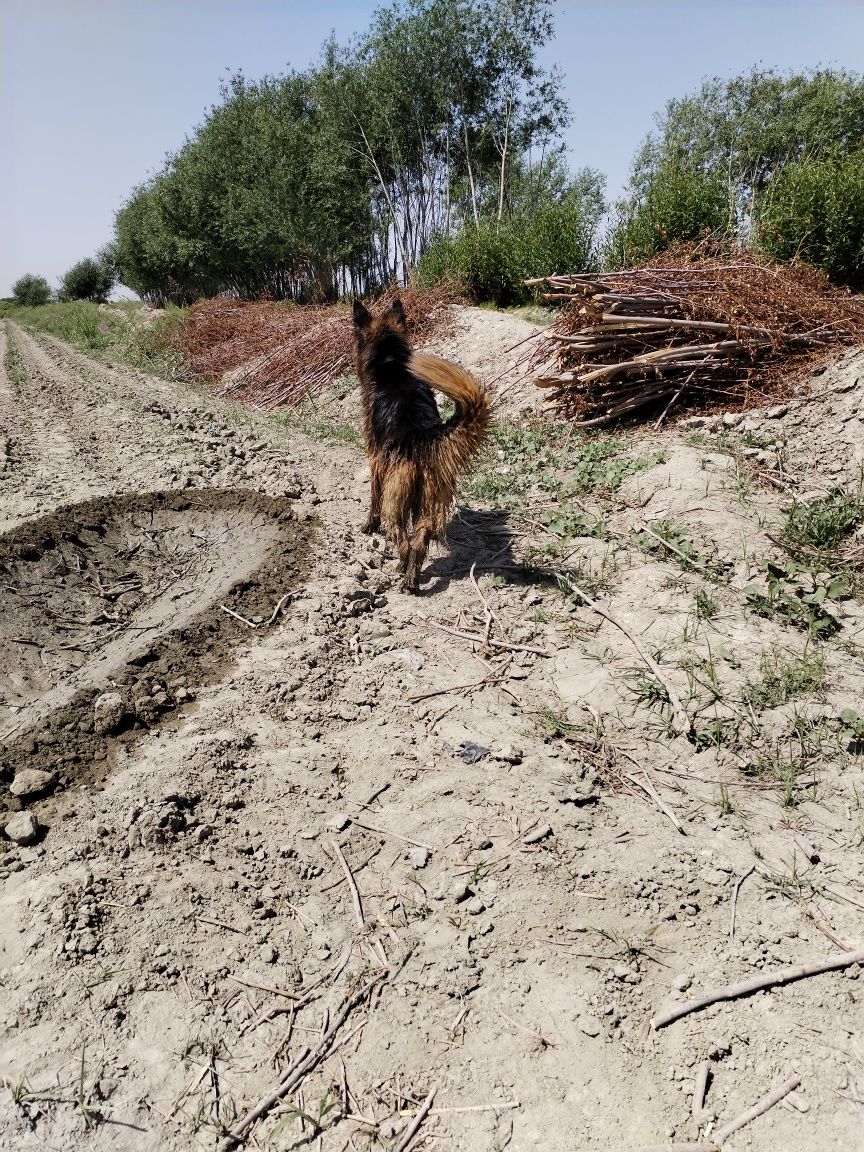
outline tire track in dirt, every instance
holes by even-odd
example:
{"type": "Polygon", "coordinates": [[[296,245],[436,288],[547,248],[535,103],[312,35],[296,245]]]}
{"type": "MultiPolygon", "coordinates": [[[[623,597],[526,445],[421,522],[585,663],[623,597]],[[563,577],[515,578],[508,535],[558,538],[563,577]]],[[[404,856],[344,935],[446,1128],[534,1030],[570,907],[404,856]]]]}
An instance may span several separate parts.
{"type": "Polygon", "coordinates": [[[35,468],[28,469],[32,496],[54,506],[94,494],[107,495],[119,488],[164,487],[175,468],[175,460],[148,450],[149,445],[165,441],[163,421],[143,411],[145,402],[154,400],[139,393],[120,395],[110,382],[99,379],[91,360],[86,369],[79,368],[55,346],[47,348],[18,326],[11,326],[24,363],[27,379],[17,404],[18,416],[28,413],[30,426],[25,432],[27,452],[35,458],[35,468]]]}
{"type": "MultiPolygon", "coordinates": [[[[27,380],[20,382],[13,388],[8,379],[0,398],[4,435],[8,445],[6,466],[0,491],[0,526],[8,528],[25,516],[41,511],[50,502],[77,499],[93,490],[95,476],[85,458],[76,451],[69,424],[32,365],[27,365],[27,380]]],[[[18,326],[10,325],[8,330],[26,364],[26,337],[18,326]]]]}

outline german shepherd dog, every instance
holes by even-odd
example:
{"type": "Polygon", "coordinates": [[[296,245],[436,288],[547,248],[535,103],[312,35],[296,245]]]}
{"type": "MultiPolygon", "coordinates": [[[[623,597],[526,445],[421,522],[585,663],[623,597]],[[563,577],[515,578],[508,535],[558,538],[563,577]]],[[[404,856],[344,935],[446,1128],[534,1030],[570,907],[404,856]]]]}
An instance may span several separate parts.
{"type": "Polygon", "coordinates": [[[360,301],[354,302],[355,361],[361,388],[364,435],[371,468],[371,502],[364,533],[379,531],[382,519],[397,547],[405,592],[419,593],[419,575],[431,541],[441,538],[452,510],[457,478],[480,447],[490,419],[489,399],[484,389],[467,371],[440,358],[411,351],[404,308],[397,297],[385,311],[373,317],[360,301]],[[433,387],[455,401],[455,413],[445,422],[441,417],[432,391],[433,387]]]}

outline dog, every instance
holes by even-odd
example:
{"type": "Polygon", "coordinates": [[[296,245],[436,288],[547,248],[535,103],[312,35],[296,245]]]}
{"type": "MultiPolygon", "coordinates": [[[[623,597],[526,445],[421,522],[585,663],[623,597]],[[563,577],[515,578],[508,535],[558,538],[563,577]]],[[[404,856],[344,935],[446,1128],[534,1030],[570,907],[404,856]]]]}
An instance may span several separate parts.
{"type": "Polygon", "coordinates": [[[361,392],[364,437],[371,470],[370,510],[363,532],[379,532],[383,520],[397,548],[404,592],[419,593],[419,577],[431,541],[441,539],[453,507],[458,477],[481,446],[491,417],[487,391],[466,370],[437,357],[412,351],[403,304],[398,298],[376,317],[358,300],[353,305],[355,364],[361,392]],[[432,388],[453,399],[456,411],[446,422],[441,419],[432,388]]]}

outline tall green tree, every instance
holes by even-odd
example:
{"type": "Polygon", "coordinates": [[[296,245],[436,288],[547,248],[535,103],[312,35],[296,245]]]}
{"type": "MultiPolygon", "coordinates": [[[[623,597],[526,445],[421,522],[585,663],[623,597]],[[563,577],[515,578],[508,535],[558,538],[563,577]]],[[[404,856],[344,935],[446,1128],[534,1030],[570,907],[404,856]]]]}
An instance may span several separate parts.
{"type": "Polygon", "coordinates": [[[730,80],[716,78],[705,82],[696,93],[669,102],[652,132],[636,152],[627,192],[620,205],[609,245],[609,260],[620,263],[658,251],[674,240],[694,238],[701,230],[727,227],[745,238],[755,231],[758,209],[778,175],[790,164],[839,162],[864,146],[864,77],[850,71],[824,69],[782,74],[773,70],[755,69],[730,80]]]}
{"type": "Polygon", "coordinates": [[[15,303],[27,306],[38,306],[48,303],[52,294],[50,286],[45,278],[31,274],[25,274],[16,281],[12,289],[12,296],[15,303]]]}

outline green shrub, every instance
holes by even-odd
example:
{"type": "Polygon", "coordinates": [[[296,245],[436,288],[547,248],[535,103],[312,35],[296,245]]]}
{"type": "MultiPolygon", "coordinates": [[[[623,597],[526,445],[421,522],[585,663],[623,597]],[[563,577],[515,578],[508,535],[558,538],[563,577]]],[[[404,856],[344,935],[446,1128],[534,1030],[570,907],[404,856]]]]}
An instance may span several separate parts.
{"type": "Polygon", "coordinates": [[[725,231],[730,221],[728,190],[719,179],[700,170],[678,163],[669,163],[653,173],[644,190],[633,195],[630,200],[619,203],[617,219],[608,235],[605,247],[606,263],[615,268],[632,266],[640,263],[677,242],[695,240],[706,234],[725,231]]]}
{"type": "Polygon", "coordinates": [[[832,279],[857,291],[864,289],[864,154],[859,153],[844,160],[815,162],[805,160],[789,164],[777,172],[759,206],[757,229],[758,244],[767,252],[781,260],[802,260],[824,270],[832,279]]]}
{"type": "Polygon", "coordinates": [[[416,281],[424,287],[449,281],[458,283],[475,302],[491,302],[500,307],[529,300],[531,295],[522,282],[526,279],[550,274],[585,271],[591,264],[593,252],[593,224],[575,203],[556,202],[501,223],[481,219],[479,230],[469,221],[455,237],[437,237],[421,258],[416,271],[416,281]]]}
{"type": "Polygon", "coordinates": [[[46,278],[29,274],[24,274],[13,286],[13,299],[16,304],[33,307],[45,304],[51,299],[51,289],[46,278]]]}
{"type": "Polygon", "coordinates": [[[58,295],[60,300],[89,300],[97,303],[105,301],[114,285],[116,279],[111,265],[104,259],[85,258],[71,267],[62,278],[58,295]]]}

